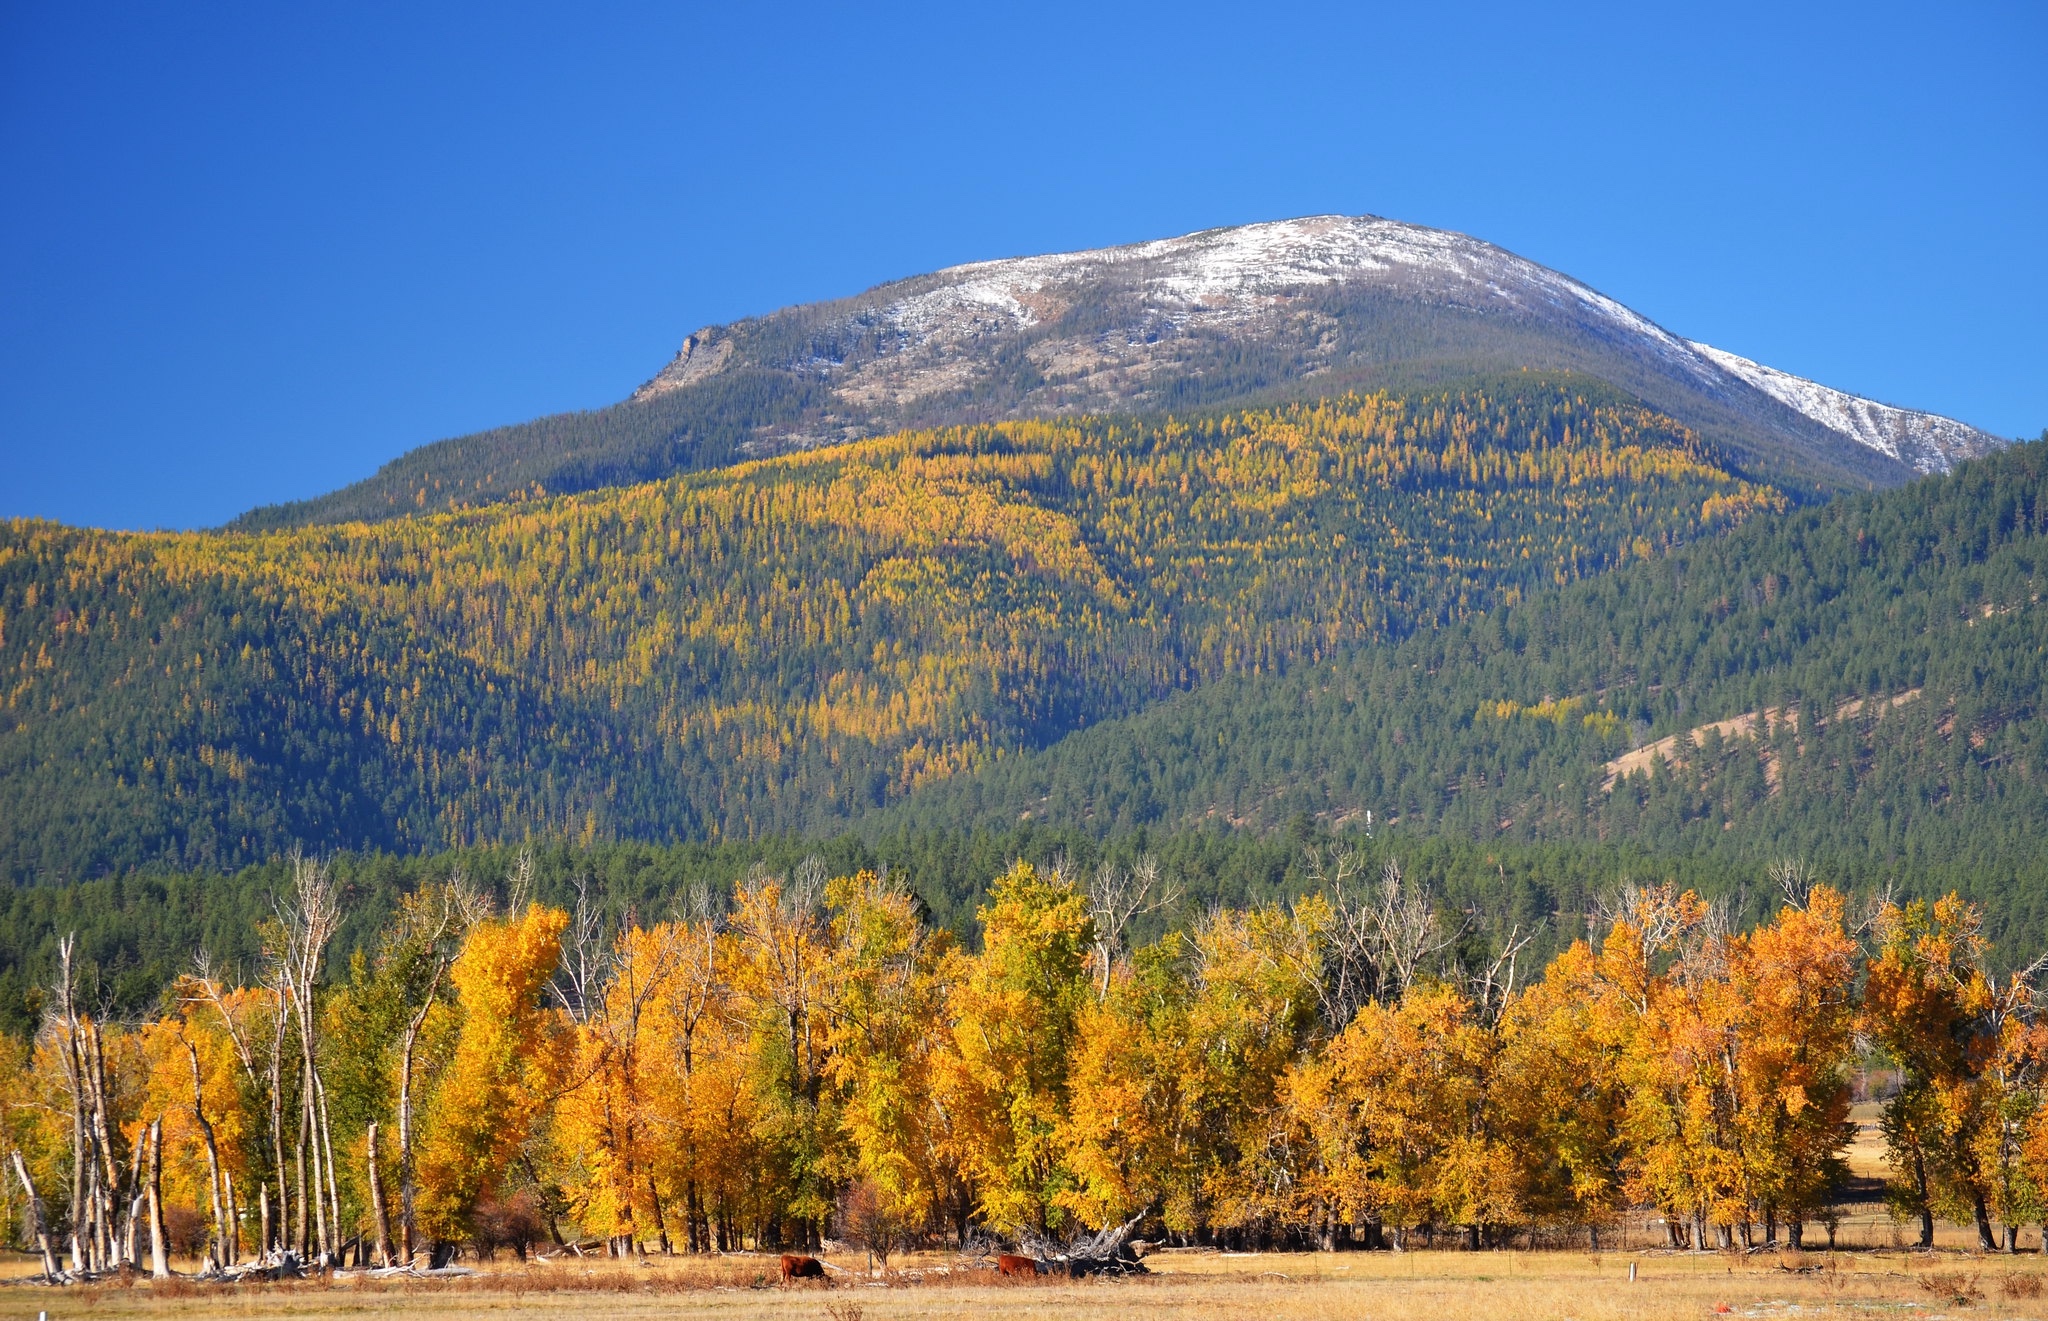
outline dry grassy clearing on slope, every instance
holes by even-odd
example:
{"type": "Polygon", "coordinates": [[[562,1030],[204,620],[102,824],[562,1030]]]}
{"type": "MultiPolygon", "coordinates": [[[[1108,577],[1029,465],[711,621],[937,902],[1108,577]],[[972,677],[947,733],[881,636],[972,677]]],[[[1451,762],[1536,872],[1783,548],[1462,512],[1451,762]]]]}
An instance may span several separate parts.
{"type": "Polygon", "coordinates": [[[1778,492],[1737,479],[1679,425],[1598,387],[1525,378],[1491,390],[1348,398],[1185,423],[1027,422],[907,434],[643,486],[427,518],[255,534],[117,535],[20,522],[0,528],[0,863],[14,878],[91,876],[142,864],[230,867],[291,847],[419,849],[547,831],[588,838],[719,837],[827,827],[945,776],[1222,675],[1269,673],[1359,642],[1449,620],[1783,506],[1778,492]]]}

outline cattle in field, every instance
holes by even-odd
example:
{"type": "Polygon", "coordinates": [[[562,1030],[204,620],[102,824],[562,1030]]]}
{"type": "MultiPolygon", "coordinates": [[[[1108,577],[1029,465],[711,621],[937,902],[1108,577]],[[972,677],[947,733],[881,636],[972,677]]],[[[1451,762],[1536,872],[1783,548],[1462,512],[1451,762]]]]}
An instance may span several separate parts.
{"type": "Polygon", "coordinates": [[[782,1283],[786,1285],[800,1279],[827,1279],[823,1263],[814,1257],[789,1254],[783,1254],[780,1259],[780,1276],[782,1283]]]}
{"type": "Polygon", "coordinates": [[[1036,1276],[1041,1273],[1042,1267],[1036,1259],[1030,1257],[1012,1254],[999,1254],[996,1264],[999,1276],[1013,1277],[1036,1276]]]}

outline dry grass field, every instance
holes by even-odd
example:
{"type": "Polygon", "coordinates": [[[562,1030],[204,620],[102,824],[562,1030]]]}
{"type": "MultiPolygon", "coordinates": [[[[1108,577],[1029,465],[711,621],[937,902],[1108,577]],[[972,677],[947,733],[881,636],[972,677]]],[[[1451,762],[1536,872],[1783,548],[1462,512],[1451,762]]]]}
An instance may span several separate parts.
{"type": "Polygon", "coordinates": [[[396,1321],[514,1321],[521,1318],[715,1318],[735,1321],[884,1321],[971,1316],[1036,1321],[1352,1321],[1491,1321],[1495,1318],[1659,1319],[1716,1317],[2048,1317],[2048,1263],[2037,1254],[2006,1258],[1872,1250],[1862,1252],[1747,1255],[1546,1251],[1277,1254],[1166,1252],[1150,1258],[1148,1276],[1120,1280],[996,1282],[989,1271],[936,1275],[942,1259],[911,1260],[908,1272],[887,1282],[860,1279],[858,1258],[841,1258],[831,1286],[778,1287],[772,1257],[626,1262],[567,1259],[529,1265],[497,1262],[467,1279],[397,1283],[352,1279],[214,1288],[185,1281],[59,1289],[15,1284],[0,1289],[0,1316],[70,1321],[83,1318],[278,1318],[390,1318],[396,1321]]]}
{"type": "MultiPolygon", "coordinates": [[[[523,1265],[504,1257],[459,1280],[376,1281],[360,1274],[282,1284],[214,1286],[181,1280],[57,1289],[19,1282],[38,1266],[12,1253],[0,1266],[0,1321],[46,1315],[49,1321],[199,1321],[204,1318],[490,1321],[706,1318],[712,1321],[909,1321],[970,1316],[1033,1321],[1536,1321],[1662,1321],[1667,1318],[2048,1318],[2048,1265],[2037,1230],[2022,1234],[2020,1256],[1984,1256],[1968,1251],[1975,1236],[1963,1226],[1942,1225],[1934,1252],[1905,1251],[1906,1235],[1875,1201],[1842,1206],[1835,1251],[1682,1254],[1657,1246],[1664,1238],[1656,1223],[1641,1220],[1603,1238],[1610,1250],[1245,1253],[1169,1249],[1147,1257],[1148,1275],[1129,1279],[997,1281],[987,1270],[964,1270],[946,1253],[895,1259],[887,1278],[868,1278],[860,1254],[827,1256],[836,1270],[829,1286],[779,1287],[774,1255],[619,1260],[559,1257],[523,1265]]],[[[1852,1175],[1875,1180],[1884,1173],[1873,1106],[1858,1106],[1859,1138],[1848,1153],[1852,1175]]]]}

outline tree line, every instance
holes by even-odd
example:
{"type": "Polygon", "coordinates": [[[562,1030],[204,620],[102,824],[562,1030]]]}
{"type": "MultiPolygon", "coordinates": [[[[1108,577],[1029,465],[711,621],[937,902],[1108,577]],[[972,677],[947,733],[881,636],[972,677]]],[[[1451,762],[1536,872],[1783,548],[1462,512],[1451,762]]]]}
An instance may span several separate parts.
{"type": "Polygon", "coordinates": [[[514,867],[501,903],[460,869],[407,893],[372,940],[332,966],[346,899],[326,867],[298,858],[260,931],[261,962],[244,978],[202,954],[146,1016],[97,1013],[68,940],[35,1038],[8,1042],[0,1079],[13,1225],[52,1270],[99,1271],[182,1247],[219,1268],[286,1251],[313,1262],[446,1262],[456,1251],[552,1241],[623,1253],[815,1246],[834,1233],[884,1254],[913,1240],[1048,1239],[1140,1221],[1178,1241],[1400,1248],[1450,1232],[1469,1245],[1600,1235],[1633,1208],[1655,1208],[1675,1246],[1802,1245],[1836,1225],[1853,1079],[1875,1062],[1895,1082],[1883,1111],[1893,1209],[1931,1241],[1936,1216],[1972,1224],[1987,1249],[2048,1214],[2047,1038],[2031,968],[1996,973],[1978,911],[1961,899],[1853,901],[1793,865],[1773,869],[1781,903],[1755,926],[1675,885],[1621,887],[1581,937],[1534,970],[1529,931],[1458,914],[1390,863],[1325,848],[1306,859],[1317,885],[1294,900],[1208,910],[1143,941],[1134,934],[1178,898],[1156,861],[1007,868],[986,890],[971,943],[932,923],[908,887],[875,870],[832,876],[820,860],[670,892],[660,911],[611,911],[586,889],[566,907],[537,900],[530,859],[514,867]]]}

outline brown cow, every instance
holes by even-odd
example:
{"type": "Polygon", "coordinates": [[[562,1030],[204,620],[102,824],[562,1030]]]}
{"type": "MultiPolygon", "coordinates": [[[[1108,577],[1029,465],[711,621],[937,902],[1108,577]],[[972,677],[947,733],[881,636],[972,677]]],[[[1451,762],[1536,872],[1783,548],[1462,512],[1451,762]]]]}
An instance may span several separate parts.
{"type": "Polygon", "coordinates": [[[1012,1254],[999,1254],[996,1264],[999,1276],[1017,1277],[1026,1276],[1037,1276],[1042,1272],[1043,1266],[1034,1258],[1012,1254]]]}
{"type": "Polygon", "coordinates": [[[780,1279],[785,1286],[798,1279],[816,1279],[823,1280],[827,1278],[823,1263],[816,1258],[808,1256],[785,1254],[780,1257],[780,1279]]]}

